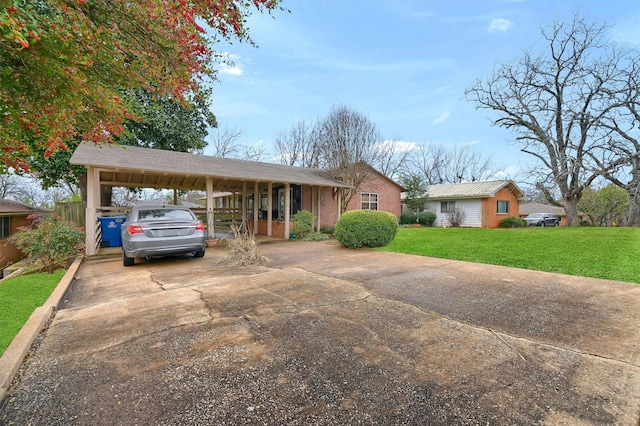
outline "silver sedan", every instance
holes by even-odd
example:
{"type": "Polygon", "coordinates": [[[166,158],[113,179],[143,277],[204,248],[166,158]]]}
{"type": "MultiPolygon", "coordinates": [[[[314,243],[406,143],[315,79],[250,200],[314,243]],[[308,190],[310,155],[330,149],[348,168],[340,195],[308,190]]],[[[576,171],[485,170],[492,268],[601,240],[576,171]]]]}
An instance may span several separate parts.
{"type": "Polygon", "coordinates": [[[136,258],[148,258],[157,257],[191,253],[196,257],[203,257],[205,253],[206,239],[204,226],[188,208],[181,206],[137,206],[132,208],[121,228],[123,259],[124,266],[130,266],[134,264],[136,258]]]}

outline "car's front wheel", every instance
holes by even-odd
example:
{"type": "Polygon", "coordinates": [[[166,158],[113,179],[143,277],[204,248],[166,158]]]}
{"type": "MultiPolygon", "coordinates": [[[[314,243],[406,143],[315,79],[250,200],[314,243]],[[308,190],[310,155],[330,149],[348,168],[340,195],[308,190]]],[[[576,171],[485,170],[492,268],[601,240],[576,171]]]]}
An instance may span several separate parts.
{"type": "Polygon", "coordinates": [[[554,224],[554,227],[559,227],[559,222],[556,221],[554,224]]]}
{"type": "Polygon", "coordinates": [[[540,225],[541,227],[545,227],[545,223],[543,220],[540,225]]]}
{"type": "Polygon", "coordinates": [[[135,258],[127,257],[125,252],[123,250],[123,265],[126,266],[133,266],[135,262],[135,258]]]}

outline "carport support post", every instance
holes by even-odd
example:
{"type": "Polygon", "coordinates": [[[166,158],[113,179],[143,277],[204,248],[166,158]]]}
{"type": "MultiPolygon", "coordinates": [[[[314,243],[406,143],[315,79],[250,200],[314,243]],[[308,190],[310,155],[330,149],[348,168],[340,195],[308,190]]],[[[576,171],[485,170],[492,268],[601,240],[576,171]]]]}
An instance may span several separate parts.
{"type": "Polygon", "coordinates": [[[244,225],[244,226],[248,227],[248,224],[246,223],[247,213],[246,203],[247,197],[247,183],[243,181],[243,186],[241,198],[241,220],[244,225]]]}
{"type": "Polygon", "coordinates": [[[99,177],[97,169],[93,167],[87,166],[87,204],[85,216],[85,227],[86,231],[85,250],[85,255],[90,256],[95,255],[96,251],[96,227],[97,217],[96,200],[100,200],[100,190],[99,177]]]}
{"type": "Polygon", "coordinates": [[[273,198],[272,194],[273,188],[273,183],[269,181],[268,186],[267,193],[268,198],[267,207],[268,211],[267,212],[267,236],[271,237],[272,235],[272,214],[273,208],[272,210],[273,198]]]}
{"type": "Polygon", "coordinates": [[[253,232],[255,236],[258,232],[258,218],[260,198],[259,197],[259,183],[257,180],[254,185],[254,192],[253,215],[253,222],[254,220],[253,231],[253,232]]]}
{"type": "Polygon", "coordinates": [[[321,203],[321,187],[316,187],[316,195],[317,201],[316,199],[317,205],[316,213],[317,215],[317,226],[316,231],[320,233],[321,223],[321,207],[320,209],[321,203]]]}
{"type": "Polygon", "coordinates": [[[215,239],[214,216],[214,209],[213,190],[214,192],[213,179],[208,177],[206,180],[206,199],[207,221],[207,239],[211,240],[215,239]]]}
{"type": "Polygon", "coordinates": [[[290,226],[290,215],[291,207],[290,209],[291,204],[290,195],[290,183],[286,182],[285,185],[285,200],[284,211],[285,209],[284,218],[285,218],[284,223],[284,238],[289,240],[290,230],[289,232],[290,226]]]}

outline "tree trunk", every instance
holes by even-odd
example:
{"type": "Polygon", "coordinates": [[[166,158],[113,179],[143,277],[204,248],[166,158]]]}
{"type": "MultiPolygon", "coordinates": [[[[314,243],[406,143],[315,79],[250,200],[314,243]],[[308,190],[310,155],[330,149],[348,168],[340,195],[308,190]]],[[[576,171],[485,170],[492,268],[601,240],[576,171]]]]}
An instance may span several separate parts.
{"type": "Polygon", "coordinates": [[[573,196],[563,197],[563,206],[565,210],[567,221],[567,226],[572,227],[576,227],[580,226],[580,217],[578,213],[577,206],[580,198],[573,196]]]}
{"type": "Polygon", "coordinates": [[[104,206],[111,206],[112,204],[112,197],[113,187],[111,186],[102,185],[100,188],[101,204],[99,205],[104,206]]]}
{"type": "Polygon", "coordinates": [[[627,188],[629,195],[629,208],[626,222],[624,226],[630,226],[635,227],[640,226],[640,192],[636,185],[633,189],[627,188]]]}

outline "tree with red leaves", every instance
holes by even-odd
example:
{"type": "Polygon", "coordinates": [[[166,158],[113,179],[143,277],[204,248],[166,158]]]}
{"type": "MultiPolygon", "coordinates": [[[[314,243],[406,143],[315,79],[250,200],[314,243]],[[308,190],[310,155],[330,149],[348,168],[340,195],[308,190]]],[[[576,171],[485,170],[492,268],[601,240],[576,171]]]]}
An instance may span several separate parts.
{"type": "Polygon", "coordinates": [[[252,43],[245,26],[246,19],[254,10],[270,13],[278,7],[279,0],[148,0],[125,1],[119,0],[46,0],[35,2],[19,0],[1,0],[0,21],[0,164],[22,170],[29,170],[28,158],[34,145],[48,157],[57,151],[66,148],[65,141],[78,137],[98,143],[110,142],[124,131],[123,122],[128,119],[136,119],[120,95],[122,90],[143,89],[161,96],[169,95],[186,103],[189,94],[200,93],[203,83],[215,78],[214,64],[222,58],[209,46],[222,39],[235,39],[252,43]]]}

